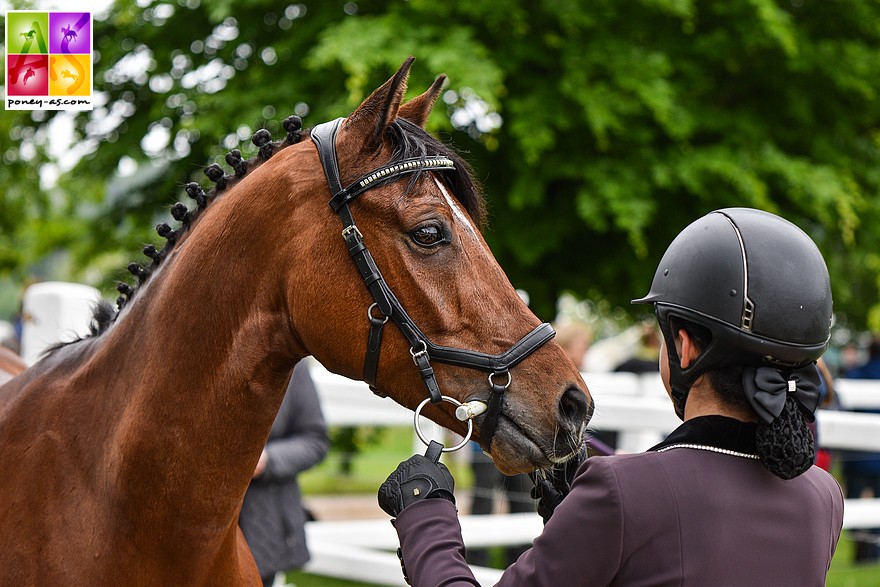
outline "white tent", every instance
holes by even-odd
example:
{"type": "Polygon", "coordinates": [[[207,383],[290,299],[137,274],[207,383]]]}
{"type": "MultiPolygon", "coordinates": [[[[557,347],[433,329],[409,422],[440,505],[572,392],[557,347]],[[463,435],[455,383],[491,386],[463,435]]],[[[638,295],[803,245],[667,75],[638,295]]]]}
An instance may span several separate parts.
{"type": "Polygon", "coordinates": [[[28,366],[38,361],[43,352],[50,346],[59,342],[67,342],[88,334],[93,308],[101,298],[99,291],[91,286],[76,283],[58,282],[41,282],[32,285],[26,289],[23,299],[21,354],[28,366]]]}

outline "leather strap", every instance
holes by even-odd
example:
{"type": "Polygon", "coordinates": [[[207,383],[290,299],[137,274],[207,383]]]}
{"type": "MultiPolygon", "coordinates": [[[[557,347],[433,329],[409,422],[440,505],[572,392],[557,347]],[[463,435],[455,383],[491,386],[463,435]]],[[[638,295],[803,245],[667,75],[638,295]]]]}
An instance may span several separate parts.
{"type": "Polygon", "coordinates": [[[384,397],[386,396],[378,391],[375,386],[376,385],[379,357],[384,326],[388,319],[385,315],[381,319],[374,316],[372,312],[373,307],[379,307],[375,304],[368,309],[368,315],[370,326],[368,333],[368,337],[366,353],[363,370],[363,378],[373,392],[377,395],[384,397]]]}
{"type": "Polygon", "coordinates": [[[460,366],[473,368],[489,372],[504,373],[527,357],[538,348],[553,338],[556,333],[550,324],[542,323],[504,352],[496,355],[492,355],[471,350],[440,346],[427,341],[429,353],[433,359],[439,362],[460,366]]]}
{"type": "Polygon", "coordinates": [[[444,156],[430,156],[405,159],[385,165],[364,175],[346,187],[342,186],[335,145],[338,133],[344,119],[340,118],[313,128],[310,135],[317,149],[331,195],[329,205],[339,216],[343,226],[342,234],[351,257],[378,310],[384,316],[381,321],[372,314],[372,305],[369,316],[370,325],[363,371],[365,381],[375,390],[384,322],[390,319],[396,324],[410,345],[410,350],[433,404],[443,400],[431,363],[432,359],[443,363],[481,370],[492,374],[489,406],[482,425],[481,438],[488,449],[503,408],[503,394],[510,381],[504,387],[493,382],[493,376],[510,375],[509,370],[555,336],[553,328],[547,322],[538,326],[503,353],[495,354],[433,344],[421,331],[405,310],[384,279],[367,247],[350,211],[349,204],[367,190],[398,180],[402,175],[424,171],[454,169],[454,161],[444,156]]]}
{"type": "MultiPolygon", "coordinates": [[[[485,415],[485,419],[480,431],[481,442],[485,443],[485,448],[489,449],[501,415],[503,404],[503,397],[506,386],[502,386],[494,382],[494,377],[490,379],[491,389],[488,406],[485,415]]],[[[497,375],[505,375],[501,373],[497,375]]]]}
{"type": "Polygon", "coordinates": [[[342,191],[341,180],[339,176],[339,170],[335,145],[338,132],[344,118],[338,118],[333,121],[328,122],[317,126],[311,131],[310,136],[317,148],[328,185],[331,193],[334,197],[342,191]]]}

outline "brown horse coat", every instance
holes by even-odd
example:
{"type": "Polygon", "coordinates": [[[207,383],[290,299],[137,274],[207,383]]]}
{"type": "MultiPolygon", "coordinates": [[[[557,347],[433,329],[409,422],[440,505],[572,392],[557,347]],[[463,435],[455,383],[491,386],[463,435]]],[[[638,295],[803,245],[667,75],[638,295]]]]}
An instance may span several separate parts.
{"type": "MultiPolygon", "coordinates": [[[[326,204],[330,196],[313,143],[261,146],[261,164],[248,166],[246,174],[213,200],[187,231],[158,230],[175,241],[109,326],[101,334],[64,346],[0,389],[0,584],[18,587],[33,585],[258,585],[260,579],[235,519],[295,363],[310,353],[336,373],[359,379],[366,345],[370,299],[339,237],[339,221],[326,204]]],[[[359,226],[390,284],[428,336],[442,344],[499,353],[539,324],[507,280],[478,233],[480,203],[463,197],[469,175],[444,186],[427,173],[417,182],[397,181],[372,190],[356,203],[359,226]],[[427,228],[442,230],[449,239],[438,247],[422,247],[411,235],[427,228]]],[[[586,386],[559,346],[550,342],[511,370],[512,380],[491,449],[498,466],[509,471],[525,471],[567,457],[577,446],[586,418],[586,386]]],[[[347,119],[337,141],[340,171],[348,182],[394,157],[393,130],[415,145],[441,145],[411,123],[423,124],[442,84],[443,77],[426,93],[401,106],[411,59],[347,119]]],[[[404,338],[392,328],[385,335],[378,374],[379,389],[411,408],[421,401],[424,388],[404,338]]],[[[487,396],[486,373],[438,364],[437,379],[444,392],[465,400],[487,396]]],[[[426,410],[426,415],[459,432],[464,428],[448,404],[426,410]]]]}

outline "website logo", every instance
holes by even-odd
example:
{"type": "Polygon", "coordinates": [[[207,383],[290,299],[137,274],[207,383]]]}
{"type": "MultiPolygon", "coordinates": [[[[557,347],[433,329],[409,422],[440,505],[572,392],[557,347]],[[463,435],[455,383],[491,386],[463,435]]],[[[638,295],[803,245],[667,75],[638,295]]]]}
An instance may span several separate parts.
{"type": "Polygon", "coordinates": [[[5,110],[93,110],[92,16],[90,12],[9,11],[5,13],[6,25],[6,87],[5,110]]]}

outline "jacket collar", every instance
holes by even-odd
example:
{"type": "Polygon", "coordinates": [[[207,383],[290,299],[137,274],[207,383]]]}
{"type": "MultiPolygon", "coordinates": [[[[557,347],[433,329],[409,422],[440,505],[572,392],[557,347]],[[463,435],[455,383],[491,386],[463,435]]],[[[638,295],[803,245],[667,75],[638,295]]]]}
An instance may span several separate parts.
{"type": "Polygon", "coordinates": [[[753,454],[757,452],[755,434],[757,427],[756,423],[744,422],[723,416],[712,415],[693,418],[683,423],[670,434],[660,443],[648,450],[655,451],[668,446],[679,444],[690,444],[705,445],[744,453],[753,454]]]}

